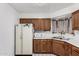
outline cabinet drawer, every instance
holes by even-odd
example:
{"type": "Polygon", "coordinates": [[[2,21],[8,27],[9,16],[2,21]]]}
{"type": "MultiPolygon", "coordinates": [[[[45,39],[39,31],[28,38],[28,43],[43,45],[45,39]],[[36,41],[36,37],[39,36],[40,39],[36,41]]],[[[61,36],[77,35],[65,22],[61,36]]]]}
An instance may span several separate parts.
{"type": "Polygon", "coordinates": [[[64,44],[64,42],[59,40],[53,40],[54,43],[64,44]]]}

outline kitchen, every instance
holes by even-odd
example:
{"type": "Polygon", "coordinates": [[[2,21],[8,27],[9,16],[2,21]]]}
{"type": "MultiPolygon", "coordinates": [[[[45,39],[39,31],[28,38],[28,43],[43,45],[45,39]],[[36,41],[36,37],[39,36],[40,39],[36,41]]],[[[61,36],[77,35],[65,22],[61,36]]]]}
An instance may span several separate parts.
{"type": "MultiPolygon", "coordinates": [[[[32,53],[31,54],[27,54],[27,52],[24,54],[23,55],[33,55],[35,54],[37,56],[44,54],[46,54],[44,55],[48,54],[52,56],[51,54],[54,54],[56,56],[79,56],[79,39],[78,41],[79,35],[78,37],[79,33],[79,30],[78,32],[79,28],[79,23],[78,18],[79,14],[79,10],[77,10],[70,14],[67,14],[53,18],[20,18],[19,24],[26,24],[24,25],[28,26],[28,24],[32,24],[33,28],[31,31],[33,31],[33,38],[32,38],[33,40],[31,42],[31,48],[32,46],[31,51],[32,53]]],[[[16,55],[18,55],[18,51],[17,53],[15,52],[16,55]]],[[[19,53],[20,54],[22,55],[23,54],[19,53]]],[[[16,48],[15,50],[17,50],[16,48]]]]}
{"type": "Polygon", "coordinates": [[[79,22],[77,16],[79,15],[75,13],[79,12],[76,10],[79,10],[79,4],[75,3],[47,3],[43,4],[39,3],[35,4],[36,3],[17,3],[19,4],[15,3],[0,3],[0,20],[1,18],[0,24],[0,28],[1,26],[0,31],[1,29],[0,34],[0,56],[14,56],[20,54],[18,55],[22,55],[23,52],[24,54],[23,55],[52,55],[52,56],[55,55],[78,55],[78,49],[77,49],[79,45],[78,42],[78,35],[75,34],[78,34],[78,31],[73,31],[76,30],[79,28],[78,26],[79,22]],[[21,32],[17,31],[22,34],[20,35],[18,35],[19,34],[15,31],[18,30],[21,30],[19,31],[21,32]],[[24,39],[28,38],[28,39],[24,41],[21,39],[25,38],[24,39]],[[76,20],[72,20],[75,22],[68,21],[74,19],[76,20]],[[23,27],[19,26],[18,28],[17,26],[19,25],[23,25],[21,26],[23,27]],[[19,42],[19,46],[18,44],[17,47],[16,48],[16,43],[17,45],[19,42]],[[67,50],[70,52],[68,52],[64,51],[67,50]],[[72,48],[72,46],[76,46],[74,47],[72,48]],[[62,53],[59,51],[63,51],[62,53]],[[71,47],[70,49],[67,48],[71,47]],[[17,33],[18,36],[16,36],[17,33]],[[15,38],[18,37],[18,39],[15,38]],[[75,51],[71,52],[73,50],[75,51]],[[17,29],[15,28],[17,27],[17,28],[17,29]],[[17,39],[17,43],[16,41],[17,39]],[[27,48],[28,46],[28,50],[27,48]],[[28,20],[29,19],[31,20],[28,20]],[[64,20],[65,19],[67,20],[64,20]],[[20,28],[22,29],[19,29],[20,28]],[[75,38],[77,39],[74,39],[75,38]],[[19,49],[16,49],[17,48],[19,49]],[[19,50],[19,53],[18,52],[19,50]]]}

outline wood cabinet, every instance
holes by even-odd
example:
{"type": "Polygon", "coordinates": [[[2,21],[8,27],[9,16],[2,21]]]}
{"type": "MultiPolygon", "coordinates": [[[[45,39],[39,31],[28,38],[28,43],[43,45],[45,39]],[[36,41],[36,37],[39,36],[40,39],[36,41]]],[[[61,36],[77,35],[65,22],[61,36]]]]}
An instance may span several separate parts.
{"type": "MultiPolygon", "coordinates": [[[[44,20],[46,19],[39,19],[39,25],[40,29],[38,30],[47,30],[45,27],[45,25],[46,27],[45,22],[48,22],[44,20]]],[[[48,28],[49,28],[49,27],[48,26],[48,28]]]]}
{"type": "Polygon", "coordinates": [[[20,21],[21,24],[32,23],[35,31],[36,30],[39,31],[37,30],[45,31],[49,31],[51,28],[51,18],[21,18],[20,21]]]}
{"type": "Polygon", "coordinates": [[[19,23],[21,24],[32,23],[32,19],[30,18],[20,18],[20,22],[19,23]]]}
{"type": "Polygon", "coordinates": [[[33,52],[36,53],[51,53],[52,49],[51,50],[52,41],[49,39],[34,39],[33,42],[33,52]]]}
{"type": "Polygon", "coordinates": [[[43,31],[49,31],[51,28],[51,19],[49,18],[40,18],[36,19],[33,19],[32,22],[34,25],[34,29],[37,30],[43,30],[41,31],[45,30],[43,31]]]}
{"type": "Polygon", "coordinates": [[[75,30],[79,30],[79,10],[78,10],[72,13],[72,29],[75,30]]]}
{"type": "Polygon", "coordinates": [[[33,52],[36,53],[50,53],[51,55],[51,53],[56,55],[63,56],[67,56],[71,55],[71,44],[68,43],[63,41],[51,39],[34,39],[33,42],[33,52]]]}
{"type": "Polygon", "coordinates": [[[60,56],[71,56],[71,51],[72,45],[66,42],[58,40],[53,40],[53,53],[60,56]]]}
{"type": "Polygon", "coordinates": [[[64,56],[65,55],[65,51],[64,42],[62,41],[57,40],[53,40],[53,53],[60,56],[64,56]]]}
{"type": "Polygon", "coordinates": [[[41,40],[41,52],[50,53],[51,53],[52,49],[51,50],[52,41],[49,39],[45,39],[47,40],[41,40]]]}
{"type": "Polygon", "coordinates": [[[60,56],[79,56],[79,48],[74,46],[74,45],[71,44],[63,41],[52,39],[34,39],[33,42],[33,53],[42,53],[40,54],[45,53],[47,53],[52,54],[50,53],[60,56]]]}
{"type": "Polygon", "coordinates": [[[41,51],[41,41],[42,40],[38,39],[39,40],[33,39],[33,52],[36,53],[40,53],[41,51]]]}
{"type": "Polygon", "coordinates": [[[40,28],[42,24],[40,26],[40,20],[38,19],[33,19],[32,22],[34,30],[42,30],[40,28]]]}
{"type": "Polygon", "coordinates": [[[71,56],[71,54],[72,50],[71,52],[72,45],[66,42],[64,42],[65,46],[64,44],[65,50],[65,56],[71,56]]]}
{"type": "Polygon", "coordinates": [[[49,17],[48,19],[44,19],[43,24],[44,22],[44,30],[47,31],[45,30],[50,30],[51,28],[51,19],[49,17]]]}
{"type": "Polygon", "coordinates": [[[79,56],[79,48],[74,46],[72,46],[72,56],[79,56]]]}

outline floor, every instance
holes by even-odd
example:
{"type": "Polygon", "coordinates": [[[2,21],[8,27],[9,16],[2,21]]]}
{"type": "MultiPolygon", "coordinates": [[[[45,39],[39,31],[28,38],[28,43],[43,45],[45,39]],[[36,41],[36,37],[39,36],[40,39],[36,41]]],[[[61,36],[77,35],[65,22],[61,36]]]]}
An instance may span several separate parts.
{"type": "Polygon", "coordinates": [[[55,56],[57,55],[51,54],[33,54],[33,56],[55,56]]]}

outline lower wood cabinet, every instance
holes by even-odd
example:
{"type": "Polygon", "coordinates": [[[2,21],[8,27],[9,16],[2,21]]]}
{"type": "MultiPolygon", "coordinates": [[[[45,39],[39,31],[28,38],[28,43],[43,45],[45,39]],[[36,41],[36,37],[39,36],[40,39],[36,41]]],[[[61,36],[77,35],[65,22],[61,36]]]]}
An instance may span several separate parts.
{"type": "Polygon", "coordinates": [[[34,39],[33,42],[33,52],[36,53],[51,53],[52,49],[51,47],[52,43],[53,42],[49,39],[34,39]]]}
{"type": "Polygon", "coordinates": [[[79,48],[74,46],[72,46],[72,56],[79,56],[79,48]]]}
{"type": "Polygon", "coordinates": [[[45,39],[47,40],[41,40],[41,52],[46,53],[51,53],[52,49],[51,51],[51,47],[52,41],[49,39],[45,39]]]}
{"type": "Polygon", "coordinates": [[[72,49],[72,45],[66,42],[64,42],[65,54],[65,56],[71,56],[72,49]]]}
{"type": "Polygon", "coordinates": [[[79,48],[74,46],[74,45],[71,44],[63,41],[52,39],[34,39],[33,42],[33,53],[47,53],[52,54],[50,53],[60,56],[79,56],[79,48]]]}
{"type": "Polygon", "coordinates": [[[36,53],[40,53],[41,51],[41,40],[37,39],[39,40],[34,39],[33,42],[33,52],[36,53]]]}
{"type": "Polygon", "coordinates": [[[57,40],[53,40],[53,53],[60,56],[60,55],[64,56],[65,55],[65,51],[64,42],[62,41],[57,40]]]}

